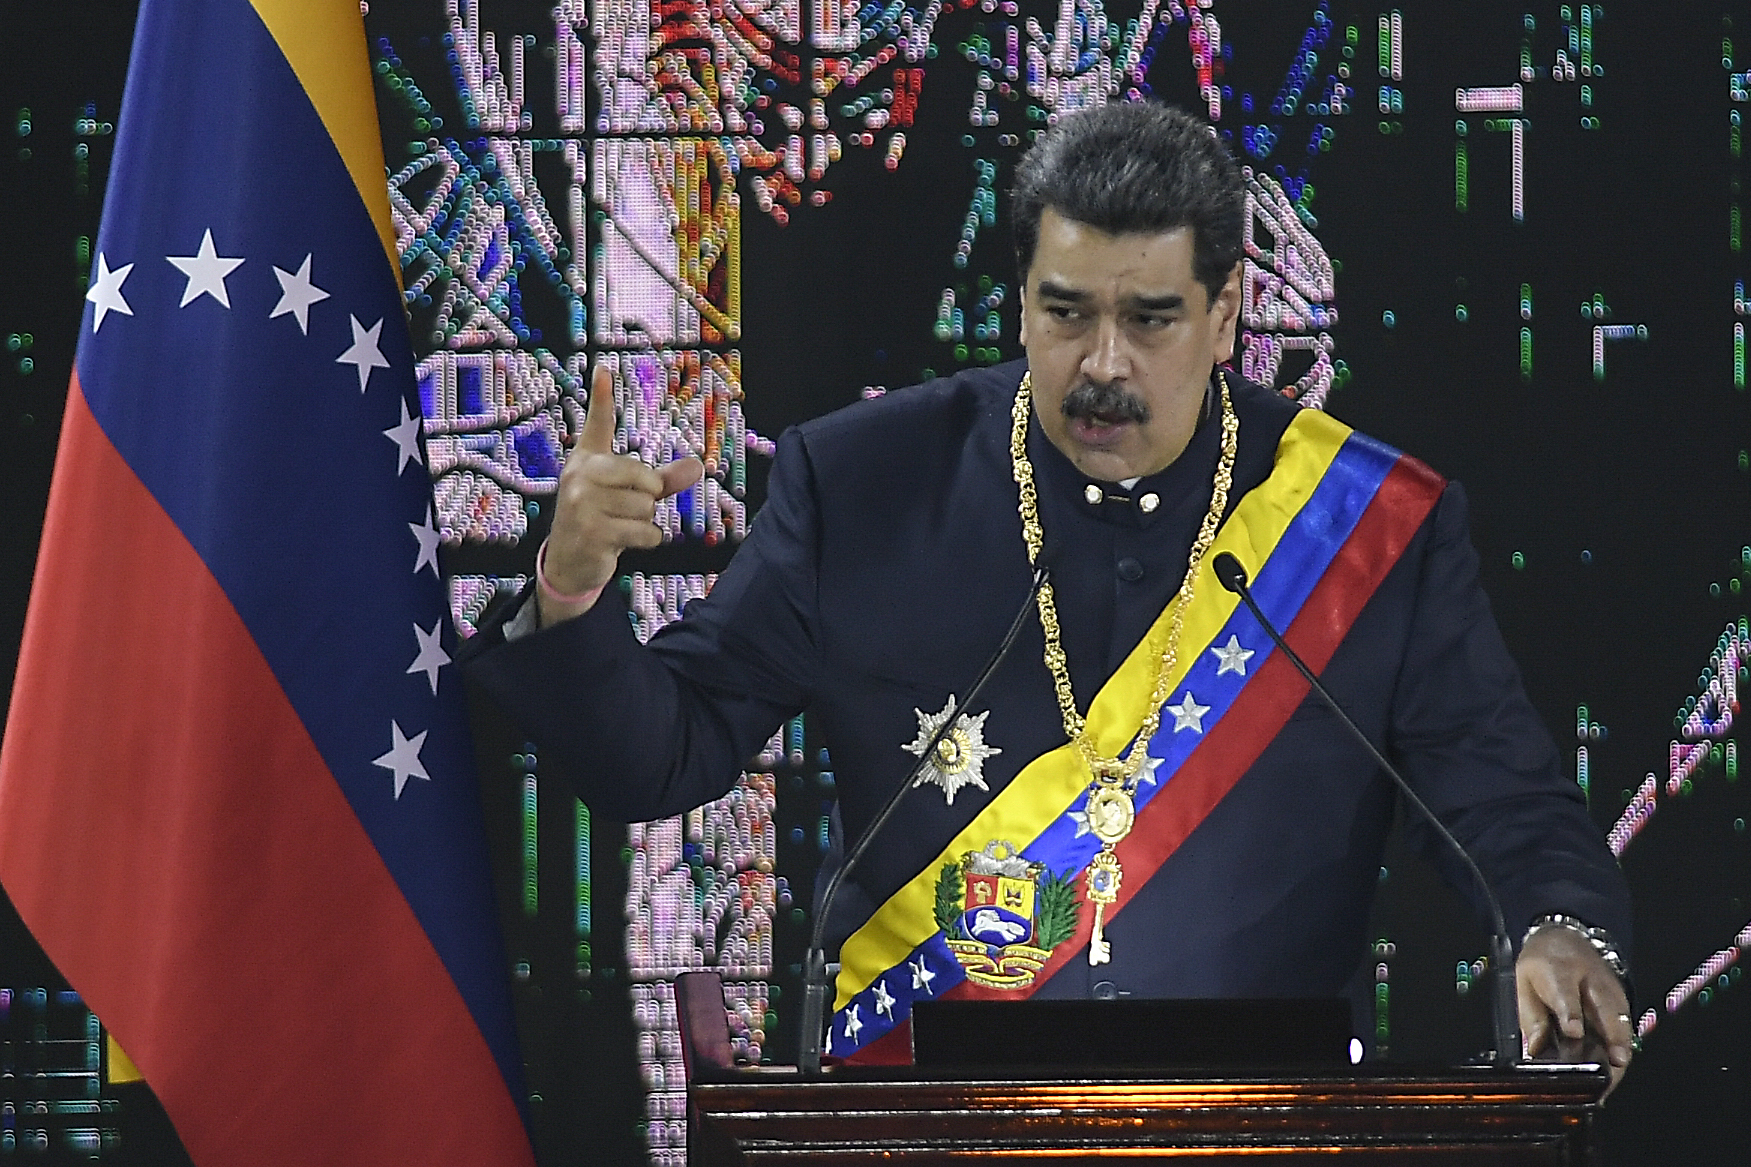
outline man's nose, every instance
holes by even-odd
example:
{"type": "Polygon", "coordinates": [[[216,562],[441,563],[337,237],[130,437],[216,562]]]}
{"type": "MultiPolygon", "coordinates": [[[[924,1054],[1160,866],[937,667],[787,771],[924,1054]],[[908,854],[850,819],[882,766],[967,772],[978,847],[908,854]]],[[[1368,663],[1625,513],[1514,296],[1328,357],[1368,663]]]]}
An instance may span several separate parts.
{"type": "Polygon", "coordinates": [[[1131,370],[1128,347],[1118,320],[1102,315],[1093,336],[1093,346],[1083,358],[1080,370],[1085,378],[1095,383],[1128,381],[1131,370]]]}

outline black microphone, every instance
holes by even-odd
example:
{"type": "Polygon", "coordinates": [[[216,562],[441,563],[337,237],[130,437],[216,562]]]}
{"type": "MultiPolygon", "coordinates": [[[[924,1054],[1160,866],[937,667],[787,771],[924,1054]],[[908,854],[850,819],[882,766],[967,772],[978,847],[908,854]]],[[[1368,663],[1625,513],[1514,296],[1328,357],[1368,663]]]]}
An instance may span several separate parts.
{"type": "MultiPolygon", "coordinates": [[[[819,902],[803,966],[803,995],[798,1064],[803,1076],[818,1076],[821,1071],[829,989],[823,937],[833,902],[848,873],[855,867],[935,754],[939,745],[959,720],[959,715],[947,718],[928,741],[915,766],[849,848],[819,902]]],[[[1012,648],[1040,592],[1050,577],[1050,569],[1042,565],[1035,570],[1029,592],[997,649],[983,667],[960,706],[961,713],[971,710],[986,684],[1012,648]]]]}
{"type": "Polygon", "coordinates": [[[1510,1070],[1521,1061],[1521,1036],[1518,1024],[1515,958],[1501,904],[1475,861],[1396,769],[1373,744],[1267,618],[1251,594],[1246,569],[1232,553],[1221,552],[1212,563],[1221,586],[1241,598],[1258,623],[1338,719],[1390,777],[1404,797],[1470,871],[1493,916],[1495,930],[1490,947],[1493,978],[1493,1067],[1510,1070]]]}

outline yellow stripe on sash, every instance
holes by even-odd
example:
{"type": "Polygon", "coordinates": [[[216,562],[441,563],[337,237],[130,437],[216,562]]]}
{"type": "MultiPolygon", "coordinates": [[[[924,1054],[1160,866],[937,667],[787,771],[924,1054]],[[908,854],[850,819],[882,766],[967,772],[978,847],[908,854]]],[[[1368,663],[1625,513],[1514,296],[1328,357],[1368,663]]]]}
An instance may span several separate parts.
{"type": "Polygon", "coordinates": [[[387,192],[386,171],[361,6],[354,0],[250,0],[303,87],[348,170],[381,239],[392,272],[400,287],[401,269],[387,192]]]}
{"type": "MultiPolygon", "coordinates": [[[[890,897],[842,946],[835,1010],[840,1009],[937,931],[933,910],[936,883],[941,866],[1000,839],[1024,849],[1069,807],[1091,778],[1075,748],[1067,743],[1031,761],[925,868],[890,897]]],[[[1169,689],[1172,693],[1233,613],[1239,599],[1221,587],[1212,565],[1218,552],[1231,552],[1253,577],[1315,489],[1352,430],[1323,412],[1310,408],[1298,413],[1281,439],[1271,475],[1236,505],[1201,564],[1169,689]]],[[[1146,715],[1173,610],[1172,602],[1097,694],[1085,720],[1097,751],[1113,757],[1136,734],[1146,715]]]]}

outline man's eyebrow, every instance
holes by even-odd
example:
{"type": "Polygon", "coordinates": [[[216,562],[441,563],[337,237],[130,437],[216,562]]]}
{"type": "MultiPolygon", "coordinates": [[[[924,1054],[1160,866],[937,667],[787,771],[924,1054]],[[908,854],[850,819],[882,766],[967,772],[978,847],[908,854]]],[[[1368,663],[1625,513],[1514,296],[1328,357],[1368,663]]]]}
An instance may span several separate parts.
{"type": "Polygon", "coordinates": [[[1184,308],[1186,301],[1182,295],[1175,293],[1169,293],[1157,296],[1136,296],[1129,299],[1128,306],[1137,309],[1152,311],[1174,311],[1184,308]]]}
{"type": "MultiPolygon", "coordinates": [[[[1159,295],[1141,295],[1128,298],[1124,304],[1128,309],[1161,312],[1177,311],[1183,309],[1186,303],[1185,297],[1177,293],[1166,293],[1159,295]]],[[[1066,286],[1050,279],[1043,279],[1039,285],[1039,294],[1041,298],[1081,304],[1093,299],[1090,293],[1066,286]]]]}
{"type": "Polygon", "coordinates": [[[1075,302],[1086,302],[1090,297],[1088,293],[1070,288],[1049,279],[1044,279],[1039,286],[1039,293],[1042,297],[1075,302]]]}

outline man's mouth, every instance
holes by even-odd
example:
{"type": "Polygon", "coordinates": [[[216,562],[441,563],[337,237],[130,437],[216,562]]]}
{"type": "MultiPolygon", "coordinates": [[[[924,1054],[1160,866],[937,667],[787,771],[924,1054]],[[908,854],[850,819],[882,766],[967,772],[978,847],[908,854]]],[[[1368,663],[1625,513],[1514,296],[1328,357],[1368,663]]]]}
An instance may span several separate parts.
{"type": "Polygon", "coordinates": [[[1146,423],[1151,415],[1148,406],[1138,397],[1115,382],[1100,383],[1084,382],[1067,394],[1061,407],[1072,435],[1078,442],[1091,445],[1106,445],[1118,440],[1128,427],[1146,423]]]}
{"type": "Polygon", "coordinates": [[[1096,414],[1088,416],[1077,416],[1069,419],[1069,427],[1074,437],[1083,444],[1104,445],[1116,440],[1124,430],[1137,424],[1128,417],[1111,414],[1096,414]]]}

